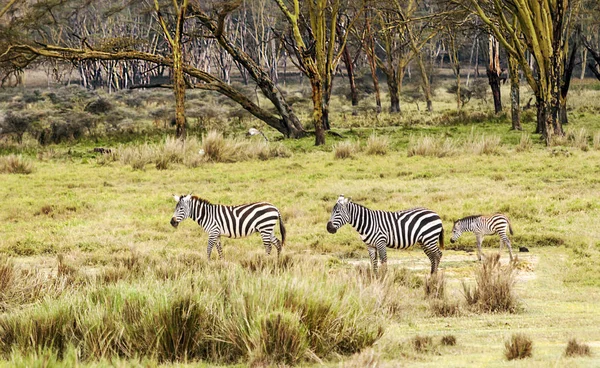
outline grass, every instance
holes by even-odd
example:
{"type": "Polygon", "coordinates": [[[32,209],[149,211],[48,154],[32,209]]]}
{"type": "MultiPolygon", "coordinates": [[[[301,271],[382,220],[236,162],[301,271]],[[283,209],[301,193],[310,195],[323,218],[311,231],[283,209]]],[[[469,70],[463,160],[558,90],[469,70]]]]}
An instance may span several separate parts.
{"type": "Polygon", "coordinates": [[[527,336],[523,334],[513,334],[510,340],[506,341],[505,346],[505,357],[509,360],[519,359],[523,359],[528,358],[532,356],[533,344],[531,339],[527,336]]]}
{"type": "Polygon", "coordinates": [[[4,156],[0,157],[0,173],[17,174],[30,174],[34,171],[34,166],[32,162],[27,158],[21,155],[17,155],[11,154],[12,155],[4,156]]]}
{"type": "MultiPolygon", "coordinates": [[[[600,151],[592,148],[600,123],[587,113],[573,114],[569,129],[587,129],[589,150],[559,145],[570,154],[553,154],[532,134],[524,144],[521,132],[509,131],[510,123],[474,109],[458,114],[442,111],[454,101],[436,103],[437,114],[417,113],[414,104],[405,103],[402,118],[388,114],[349,116],[343,124],[332,108],[332,125],[344,138],[329,136],[327,145],[315,149],[313,136],[298,140],[272,141],[277,134],[267,131],[271,144],[242,136],[250,121],[221,134],[192,129],[186,144],[151,133],[147,139],[84,141],[45,147],[32,144],[26,135],[22,144],[1,144],[3,155],[20,154],[36,168],[26,176],[0,173],[0,219],[4,225],[0,245],[0,353],[5,366],[32,366],[44,362],[66,366],[153,366],[159,364],[349,366],[505,366],[505,338],[523,332],[535,343],[535,354],[525,361],[533,366],[566,365],[565,341],[574,336],[592,346],[600,339],[597,329],[600,278],[598,228],[589,224],[600,223],[597,170],[600,151]],[[452,220],[474,213],[504,212],[515,227],[514,249],[525,245],[531,252],[519,254],[519,264],[512,272],[511,294],[492,280],[509,280],[506,253],[484,272],[473,251],[475,239],[466,236],[459,239],[456,248],[443,250],[441,279],[428,279],[429,261],[419,246],[403,251],[388,249],[388,272],[381,278],[370,273],[367,250],[355,231],[349,225],[331,236],[324,227],[340,192],[373,209],[396,210],[425,205],[441,215],[448,239],[452,220]],[[196,223],[185,221],[175,230],[168,224],[174,208],[171,194],[191,192],[215,203],[238,204],[266,199],[281,209],[289,236],[281,257],[266,256],[259,236],[224,240],[224,261],[206,260],[207,237],[196,223]],[[370,136],[387,139],[385,155],[369,154],[366,148],[351,152],[352,159],[336,159],[336,148],[344,142],[367,142],[370,136]],[[451,141],[460,152],[450,155],[408,154],[410,145],[420,143],[418,137],[429,137],[438,142],[451,141]],[[208,159],[203,143],[210,136],[221,159],[208,159]],[[114,149],[105,156],[92,152],[98,146],[114,149]],[[501,296],[484,305],[484,295],[501,296]],[[474,292],[480,281],[489,292],[474,292]],[[226,147],[245,147],[242,154],[226,147]],[[505,303],[509,294],[517,304],[505,303]],[[420,337],[417,348],[411,337],[420,337]],[[463,281],[472,293],[464,293],[463,281]]],[[[581,366],[598,365],[597,355],[567,358],[581,366]]],[[[497,238],[489,237],[483,247],[497,249],[497,238]]],[[[533,131],[533,123],[524,122],[524,130],[533,131]]],[[[216,117],[204,125],[218,126],[216,117]]]]}
{"type": "Polygon", "coordinates": [[[591,356],[591,349],[587,344],[578,342],[577,339],[572,338],[574,339],[570,339],[565,350],[565,356],[570,357],[587,356],[591,356]]]}

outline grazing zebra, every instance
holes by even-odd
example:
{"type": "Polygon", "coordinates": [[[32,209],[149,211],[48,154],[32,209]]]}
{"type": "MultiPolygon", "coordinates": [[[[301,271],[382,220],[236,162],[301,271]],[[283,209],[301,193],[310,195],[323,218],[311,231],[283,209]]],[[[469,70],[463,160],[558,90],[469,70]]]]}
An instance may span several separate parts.
{"type": "Polygon", "coordinates": [[[278,257],[285,242],[286,231],[279,210],[271,204],[263,202],[232,206],[213,204],[204,199],[190,195],[184,196],[173,196],[177,204],[172,218],[170,222],[175,229],[182,220],[190,218],[198,223],[209,235],[207,252],[209,260],[214,246],[216,246],[220,260],[222,256],[222,249],[219,236],[223,235],[232,238],[239,238],[247,236],[255,232],[260,232],[267,254],[271,254],[272,244],[276,246],[278,257]],[[282,239],[281,243],[275,236],[274,231],[278,219],[282,239]]]}
{"type": "Polygon", "coordinates": [[[442,254],[439,248],[443,248],[444,243],[442,222],[438,214],[425,208],[417,208],[395,212],[389,212],[369,209],[361,205],[355,203],[341,195],[334,206],[327,227],[328,232],[334,234],[342,226],[348,223],[356,229],[367,246],[373,269],[376,273],[378,264],[377,257],[378,255],[383,269],[387,264],[386,247],[400,249],[404,249],[417,243],[421,243],[426,254],[431,262],[431,273],[436,273],[442,254]]]}
{"type": "Polygon", "coordinates": [[[509,251],[511,262],[513,259],[511,243],[507,235],[507,228],[511,235],[514,234],[507,216],[500,214],[496,214],[488,217],[480,215],[469,216],[458,220],[454,223],[452,233],[451,243],[453,243],[460,237],[463,232],[473,232],[476,236],[478,252],[478,258],[481,262],[482,256],[481,246],[484,235],[498,234],[500,237],[500,249],[502,249],[502,244],[505,243],[509,251]]]}

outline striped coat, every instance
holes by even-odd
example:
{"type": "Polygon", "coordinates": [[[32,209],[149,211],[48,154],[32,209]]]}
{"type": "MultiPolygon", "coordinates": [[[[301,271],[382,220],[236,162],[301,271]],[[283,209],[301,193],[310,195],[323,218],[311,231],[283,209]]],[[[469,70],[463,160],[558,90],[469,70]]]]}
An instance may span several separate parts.
{"type": "Polygon", "coordinates": [[[417,208],[395,212],[372,210],[340,196],[332,211],[331,216],[326,229],[331,233],[336,233],[339,228],[347,223],[353,226],[367,245],[373,269],[377,272],[378,258],[384,268],[387,263],[386,248],[405,249],[420,242],[431,263],[431,273],[436,273],[442,254],[439,248],[443,248],[443,226],[439,215],[432,211],[424,208],[417,208]]]}
{"type": "Polygon", "coordinates": [[[266,251],[269,255],[274,244],[279,256],[285,241],[286,231],[279,210],[270,203],[262,202],[233,206],[212,204],[206,200],[190,194],[186,196],[174,196],[177,205],[170,223],[175,229],[182,220],[190,218],[199,224],[209,236],[207,252],[209,259],[214,246],[216,246],[220,259],[222,256],[222,249],[220,241],[220,236],[226,236],[232,238],[239,238],[248,236],[255,232],[260,233],[266,251]],[[282,239],[277,239],[274,234],[276,222],[279,221],[279,227],[282,239]]]}
{"type": "Polygon", "coordinates": [[[498,234],[500,238],[500,249],[502,248],[503,242],[507,246],[510,256],[511,262],[513,258],[511,244],[511,243],[507,235],[507,231],[513,236],[513,230],[507,217],[502,214],[495,214],[491,216],[476,215],[463,218],[456,221],[453,226],[451,242],[453,243],[460,237],[463,232],[473,232],[476,236],[478,252],[478,259],[481,260],[482,258],[481,244],[484,236],[487,235],[498,234]]]}

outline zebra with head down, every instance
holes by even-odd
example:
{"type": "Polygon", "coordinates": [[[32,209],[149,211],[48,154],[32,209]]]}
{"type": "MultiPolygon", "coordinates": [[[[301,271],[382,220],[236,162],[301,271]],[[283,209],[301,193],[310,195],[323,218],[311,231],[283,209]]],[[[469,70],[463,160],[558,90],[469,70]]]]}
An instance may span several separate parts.
{"type": "Polygon", "coordinates": [[[341,195],[334,206],[327,227],[328,232],[334,234],[342,226],[348,223],[359,233],[363,241],[367,244],[373,270],[377,271],[378,262],[377,257],[381,263],[382,268],[386,268],[387,262],[386,248],[405,249],[417,243],[422,244],[424,251],[431,261],[431,274],[436,273],[442,254],[439,248],[443,248],[444,242],[442,222],[439,215],[432,211],[424,208],[416,208],[394,212],[372,210],[355,203],[341,195]]]}
{"type": "Polygon", "coordinates": [[[255,232],[259,232],[268,255],[274,245],[279,255],[285,242],[286,231],[279,210],[270,203],[262,202],[233,206],[228,206],[216,204],[212,204],[206,200],[189,194],[185,196],[173,196],[177,204],[170,223],[175,229],[182,220],[190,218],[199,224],[209,236],[207,252],[209,260],[213,247],[217,247],[219,258],[222,258],[222,249],[219,236],[226,236],[232,238],[238,238],[245,237],[255,232]],[[274,230],[278,220],[281,236],[281,241],[275,237],[274,230]]]}
{"type": "Polygon", "coordinates": [[[460,237],[463,232],[473,232],[476,237],[478,252],[478,258],[481,262],[482,256],[481,246],[483,238],[486,235],[498,234],[500,238],[500,249],[502,248],[503,242],[508,247],[511,262],[513,259],[511,243],[507,235],[507,231],[513,236],[513,230],[507,217],[502,214],[495,214],[491,216],[473,215],[455,221],[453,226],[452,233],[451,243],[453,243],[460,237]]]}

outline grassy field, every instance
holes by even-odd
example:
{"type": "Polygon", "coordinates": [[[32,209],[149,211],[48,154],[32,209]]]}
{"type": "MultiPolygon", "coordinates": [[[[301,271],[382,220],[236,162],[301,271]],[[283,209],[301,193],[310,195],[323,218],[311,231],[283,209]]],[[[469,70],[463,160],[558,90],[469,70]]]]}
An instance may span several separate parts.
{"type": "MultiPolygon", "coordinates": [[[[216,145],[226,146],[223,162],[210,161],[213,150],[200,157],[196,156],[209,137],[191,137],[185,148],[159,134],[151,134],[147,145],[110,138],[40,146],[26,139],[20,144],[3,142],[0,166],[15,167],[8,157],[25,166],[24,175],[0,169],[0,219],[3,223],[0,241],[0,356],[6,366],[85,365],[283,365],[364,367],[411,366],[551,366],[600,366],[600,262],[600,139],[596,144],[600,123],[596,114],[598,92],[576,88],[568,139],[544,148],[535,135],[510,131],[506,117],[495,118],[474,103],[464,114],[451,110],[451,97],[439,98],[437,114],[426,115],[407,103],[402,117],[364,113],[356,117],[335,113],[334,125],[342,137],[328,136],[328,146],[314,148],[311,136],[301,140],[265,143],[241,136],[251,120],[233,128],[216,145]],[[394,210],[423,206],[438,212],[444,222],[446,245],[440,266],[443,271],[445,296],[440,302],[449,309],[440,309],[426,292],[429,261],[419,246],[406,251],[388,250],[389,268],[386,276],[377,278],[369,273],[367,248],[349,225],[331,236],[324,228],[336,199],[340,193],[371,208],[394,210]],[[266,256],[259,237],[224,239],[224,260],[206,260],[207,235],[189,219],[174,230],[169,224],[175,205],[171,195],[191,193],[216,203],[235,204],[264,200],[275,204],[283,214],[288,236],[282,257],[266,256]],[[513,249],[519,258],[514,271],[514,297],[518,306],[509,312],[486,313],[466,304],[463,284],[472,286],[481,263],[477,262],[474,236],[467,234],[451,246],[449,240],[453,220],[467,215],[498,212],[508,215],[514,228],[513,249]],[[524,333],[534,344],[531,358],[507,361],[505,343],[516,333],[524,333]],[[567,357],[564,350],[573,337],[591,349],[590,356],[567,357]],[[100,145],[114,149],[110,156],[91,152],[92,148],[100,145]],[[454,337],[455,345],[441,341],[448,336],[454,337]],[[518,253],[518,247],[528,247],[529,253],[518,253]]],[[[498,250],[499,239],[489,237],[484,243],[484,254],[491,255],[498,250]]],[[[508,254],[502,251],[503,272],[509,273],[508,254]]],[[[533,131],[533,121],[525,120],[526,132],[533,131]]]]}

